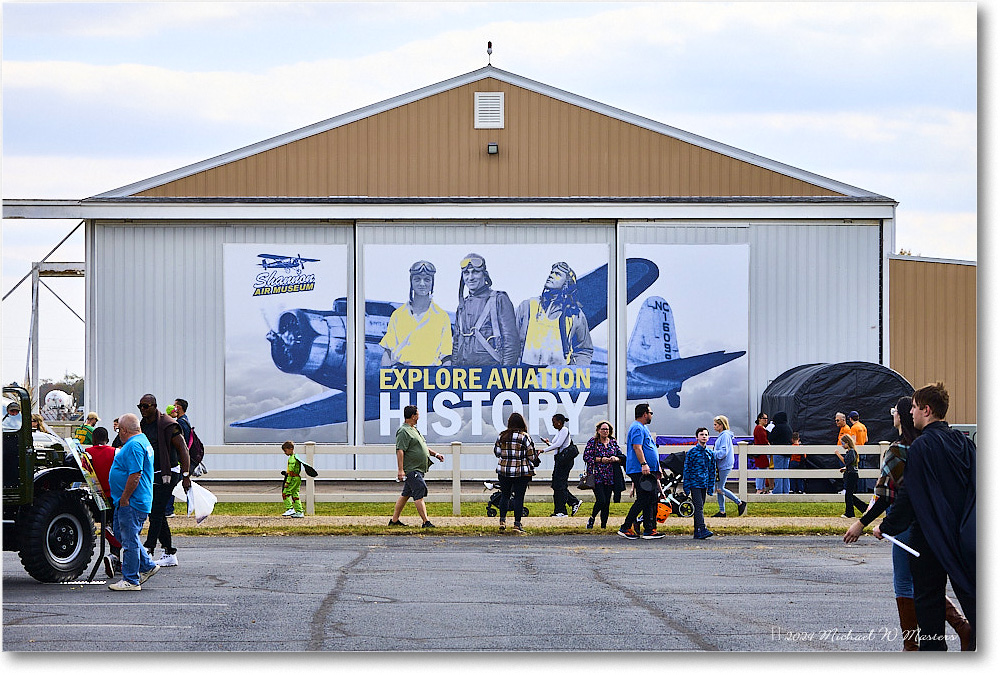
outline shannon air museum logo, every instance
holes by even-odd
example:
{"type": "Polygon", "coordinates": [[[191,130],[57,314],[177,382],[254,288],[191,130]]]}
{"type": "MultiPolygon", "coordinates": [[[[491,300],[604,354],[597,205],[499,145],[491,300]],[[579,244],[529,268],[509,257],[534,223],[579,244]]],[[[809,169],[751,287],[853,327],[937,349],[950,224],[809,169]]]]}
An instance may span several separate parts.
{"type": "Polygon", "coordinates": [[[319,262],[319,259],[304,258],[299,255],[291,256],[285,256],[265,253],[258,255],[263,272],[257,274],[253,287],[253,296],[257,296],[308,291],[315,290],[315,274],[304,274],[305,263],[319,262]]]}

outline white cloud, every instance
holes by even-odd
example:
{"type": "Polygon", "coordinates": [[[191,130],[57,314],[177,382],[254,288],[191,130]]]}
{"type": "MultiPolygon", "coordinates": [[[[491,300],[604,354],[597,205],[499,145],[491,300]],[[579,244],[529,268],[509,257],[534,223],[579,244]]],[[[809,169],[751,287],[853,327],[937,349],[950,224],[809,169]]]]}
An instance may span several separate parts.
{"type": "Polygon", "coordinates": [[[975,261],[977,257],[977,213],[958,213],[914,211],[910,212],[901,207],[897,211],[896,243],[895,252],[904,249],[909,250],[913,255],[925,257],[975,261]]]}
{"type": "Polygon", "coordinates": [[[25,34],[42,33],[53,35],[119,38],[142,38],[178,28],[192,29],[201,26],[222,25],[259,18],[264,21],[284,4],[259,2],[158,2],[140,3],[126,2],[103,5],[72,2],[60,12],[28,13],[18,26],[25,34]]]}
{"type": "Polygon", "coordinates": [[[430,15],[444,17],[466,13],[469,3],[451,2],[356,2],[352,3],[330,2],[183,2],[179,1],[95,3],[91,1],[62,1],[65,6],[58,12],[26,13],[18,17],[18,33],[109,38],[147,38],[177,30],[217,29],[224,30],[261,28],[280,22],[298,21],[351,20],[371,22],[412,18],[426,18],[430,15]]]}
{"type": "MultiPolygon", "coordinates": [[[[585,81],[594,76],[637,79],[634,49],[640,45],[663,50],[663,64],[641,64],[655,79],[659,71],[684,69],[683,54],[687,49],[705,54],[707,40],[721,41],[721,49],[711,55],[721,67],[740,67],[745,60],[728,50],[775,50],[767,36],[785,35],[788,65],[808,69],[825,50],[874,63],[885,61],[901,42],[923,50],[936,43],[964,45],[975,42],[974,3],[766,3],[766,10],[760,3],[654,3],[607,10],[582,18],[530,22],[506,21],[447,29],[425,38],[403,41],[395,49],[366,53],[347,59],[328,59],[279,65],[255,72],[219,71],[186,72],[159,66],[130,64],[96,65],[58,61],[7,61],[4,65],[5,90],[17,96],[19,91],[45,91],[73,98],[84,105],[109,100],[125,110],[186,119],[277,125],[283,129],[308,124],[455,75],[457,63],[483,64],[483,36],[495,39],[494,64],[523,73],[561,73],[555,83],[585,81]],[[969,21],[965,5],[972,6],[973,20],[969,21]]],[[[266,3],[162,3],[114,13],[118,18],[101,26],[115,34],[133,34],[142,25],[186,26],[249,12],[262,21],[270,20],[278,9],[266,3]]],[[[401,11],[415,11],[416,3],[403,3],[401,11]]],[[[835,67],[847,71],[852,65],[844,63],[835,67]]]]}
{"type": "Polygon", "coordinates": [[[863,148],[867,157],[889,150],[897,157],[902,152],[909,157],[908,165],[922,161],[939,166],[943,163],[951,168],[964,162],[967,169],[976,165],[977,116],[975,111],[967,112],[943,108],[912,107],[868,112],[832,111],[828,112],[798,111],[775,113],[721,112],[717,114],[676,114],[664,123],[780,161],[796,161],[768,155],[767,145],[775,145],[791,151],[798,147],[803,156],[822,157],[825,164],[830,157],[842,156],[836,163],[857,163],[857,151],[863,148]]]}
{"type": "Polygon", "coordinates": [[[182,167],[205,158],[201,156],[135,158],[129,157],[24,156],[3,156],[2,193],[5,198],[74,199],[89,197],[111,189],[182,167]]]}

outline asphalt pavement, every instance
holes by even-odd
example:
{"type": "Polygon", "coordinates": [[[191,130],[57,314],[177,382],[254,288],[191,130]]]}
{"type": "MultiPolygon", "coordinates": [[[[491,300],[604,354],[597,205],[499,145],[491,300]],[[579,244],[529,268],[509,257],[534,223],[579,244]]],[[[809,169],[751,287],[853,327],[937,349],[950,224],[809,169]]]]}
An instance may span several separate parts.
{"type": "Polygon", "coordinates": [[[480,536],[303,536],[175,537],[180,565],[160,571],[137,592],[109,592],[103,584],[39,584],[26,575],[13,553],[3,553],[3,646],[5,651],[199,651],[220,652],[399,651],[466,652],[470,651],[567,652],[693,651],[808,652],[898,651],[901,647],[891,583],[889,544],[867,537],[846,546],[835,536],[748,536],[723,534],[702,542],[680,534],[657,540],[629,541],[618,537],[524,536],[498,534],[480,536]]]}

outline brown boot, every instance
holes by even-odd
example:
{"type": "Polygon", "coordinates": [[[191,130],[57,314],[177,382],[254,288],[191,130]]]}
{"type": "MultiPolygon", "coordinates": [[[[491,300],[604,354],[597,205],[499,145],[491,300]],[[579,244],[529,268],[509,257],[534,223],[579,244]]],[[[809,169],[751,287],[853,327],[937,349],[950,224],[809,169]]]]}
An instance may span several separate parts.
{"type": "Polygon", "coordinates": [[[897,597],[896,600],[900,626],[903,639],[903,651],[919,651],[918,628],[913,598],[897,597]]]}
{"type": "Polygon", "coordinates": [[[972,650],[972,634],[971,625],[959,609],[947,596],[945,599],[945,617],[948,624],[953,628],[960,639],[961,651],[968,651],[972,650]]]}

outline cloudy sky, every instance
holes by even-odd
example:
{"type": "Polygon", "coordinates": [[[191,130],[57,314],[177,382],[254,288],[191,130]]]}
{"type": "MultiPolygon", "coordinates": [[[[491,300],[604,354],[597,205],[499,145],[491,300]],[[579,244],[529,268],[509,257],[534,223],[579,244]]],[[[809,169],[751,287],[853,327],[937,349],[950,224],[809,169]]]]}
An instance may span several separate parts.
{"type": "MultiPolygon", "coordinates": [[[[494,42],[494,66],[736,147],[885,195],[900,201],[896,246],[927,257],[977,259],[977,10],[976,3],[415,3],[20,3],[3,5],[3,137],[2,194],[4,198],[82,198],[167,171],[485,66],[487,39],[494,42]]],[[[43,378],[83,371],[83,325],[46,290],[42,297],[43,378]]],[[[71,222],[3,221],[3,293],[72,228],[71,222]]],[[[25,365],[30,294],[24,285],[3,303],[3,380],[22,379],[25,365]]],[[[83,283],[53,280],[51,287],[82,316],[83,283]]],[[[83,260],[82,230],[52,259],[83,260]]]]}

